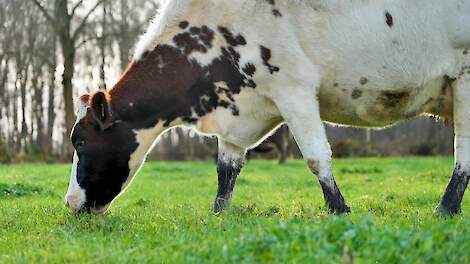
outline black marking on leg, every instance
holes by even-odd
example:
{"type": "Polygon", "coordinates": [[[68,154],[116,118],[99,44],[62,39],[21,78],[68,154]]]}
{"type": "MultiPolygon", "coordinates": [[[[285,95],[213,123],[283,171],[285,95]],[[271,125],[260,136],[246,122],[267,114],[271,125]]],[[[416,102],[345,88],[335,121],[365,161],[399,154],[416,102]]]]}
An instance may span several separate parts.
{"type": "Polygon", "coordinates": [[[349,213],[350,211],[350,207],[346,205],[346,204],[342,195],[336,184],[335,180],[332,180],[333,185],[331,188],[331,184],[326,183],[320,180],[319,181],[323,191],[324,197],[325,200],[331,213],[340,214],[349,213]]]}
{"type": "Polygon", "coordinates": [[[219,159],[217,164],[218,180],[218,190],[216,198],[214,204],[214,212],[218,213],[229,206],[231,199],[233,190],[238,176],[243,166],[243,160],[234,160],[224,161],[219,159]]]}
{"type": "Polygon", "coordinates": [[[447,187],[438,209],[438,213],[445,216],[453,216],[461,212],[461,203],[470,178],[470,172],[466,171],[463,171],[461,165],[457,164],[454,170],[453,175],[447,187]]]}

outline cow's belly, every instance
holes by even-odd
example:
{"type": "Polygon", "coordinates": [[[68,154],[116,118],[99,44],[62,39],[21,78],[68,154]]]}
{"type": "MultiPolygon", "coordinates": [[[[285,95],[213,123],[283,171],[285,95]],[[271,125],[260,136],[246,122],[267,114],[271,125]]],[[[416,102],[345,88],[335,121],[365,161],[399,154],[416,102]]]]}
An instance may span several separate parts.
{"type": "MultiPolygon", "coordinates": [[[[421,86],[412,86],[396,87],[392,88],[362,85],[364,86],[343,86],[337,83],[322,86],[319,95],[321,116],[324,121],[345,125],[364,127],[384,127],[415,116],[425,113],[439,115],[447,119],[452,118],[452,90],[445,77],[435,79],[421,86]]],[[[367,82],[363,79],[363,83],[367,82]]]]}

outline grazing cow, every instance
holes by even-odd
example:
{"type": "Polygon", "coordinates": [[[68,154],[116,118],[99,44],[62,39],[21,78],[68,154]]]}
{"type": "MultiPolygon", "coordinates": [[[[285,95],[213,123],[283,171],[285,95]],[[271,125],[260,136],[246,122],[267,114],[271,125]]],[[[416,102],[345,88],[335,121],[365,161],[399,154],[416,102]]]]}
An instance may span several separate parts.
{"type": "Polygon", "coordinates": [[[470,0],[394,0],[359,0],[355,1],[331,0],[262,1],[258,0],[163,0],[158,17],[138,44],[133,60],[116,85],[109,91],[101,91],[81,97],[77,120],[71,136],[75,151],[69,189],[66,198],[68,206],[76,211],[103,212],[109,205],[132,181],[159,135],[169,128],[181,125],[192,126],[203,134],[215,135],[219,138],[218,189],[214,209],[217,213],[229,205],[236,179],[243,165],[245,152],[263,140],[283,122],[287,123],[299,146],[309,168],[317,176],[330,211],[336,213],[350,212],[332,175],[331,152],[322,120],[338,124],[367,127],[384,127],[421,114],[428,113],[453,121],[455,128],[455,170],[438,209],[441,214],[452,215],[460,212],[462,198],[468,182],[470,171],[470,0]]]}

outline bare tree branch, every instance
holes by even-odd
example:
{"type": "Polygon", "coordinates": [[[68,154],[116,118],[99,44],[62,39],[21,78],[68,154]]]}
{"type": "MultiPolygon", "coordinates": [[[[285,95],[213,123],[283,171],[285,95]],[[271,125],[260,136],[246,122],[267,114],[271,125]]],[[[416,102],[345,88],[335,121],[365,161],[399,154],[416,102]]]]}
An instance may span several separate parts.
{"type": "Polygon", "coordinates": [[[53,19],[45,8],[45,7],[41,5],[41,3],[37,0],[31,0],[38,8],[43,14],[49,23],[55,28],[55,20],[53,19]]]}
{"type": "Polygon", "coordinates": [[[86,25],[88,19],[91,14],[106,0],[98,0],[96,3],[88,12],[83,18],[81,22],[75,31],[72,36],[72,39],[75,41],[77,38],[83,31],[86,25]]]}
{"type": "Polygon", "coordinates": [[[93,36],[88,38],[87,38],[83,40],[75,46],[75,49],[79,49],[90,41],[92,41],[100,39],[101,38],[97,36],[93,36]]]}
{"type": "Polygon", "coordinates": [[[70,16],[72,17],[74,16],[77,9],[83,4],[84,0],[79,0],[72,9],[70,16]]]}
{"type": "Polygon", "coordinates": [[[86,44],[90,41],[94,41],[98,40],[102,38],[106,38],[119,36],[119,33],[107,33],[109,34],[105,34],[101,36],[99,36],[95,35],[88,38],[84,39],[78,43],[75,47],[75,49],[79,49],[80,48],[86,44]]]}

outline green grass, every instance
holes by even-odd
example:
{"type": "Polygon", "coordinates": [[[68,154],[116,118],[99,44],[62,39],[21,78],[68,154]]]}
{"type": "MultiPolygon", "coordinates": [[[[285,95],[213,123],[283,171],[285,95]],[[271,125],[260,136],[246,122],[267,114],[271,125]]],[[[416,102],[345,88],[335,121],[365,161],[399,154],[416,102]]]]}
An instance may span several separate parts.
{"type": "Polygon", "coordinates": [[[106,215],[73,216],[65,209],[63,196],[68,184],[69,165],[28,165],[0,166],[0,263],[147,263],[199,263],[203,262],[226,263],[292,262],[325,263],[470,263],[470,194],[463,199],[463,215],[447,220],[435,217],[434,211],[450,178],[452,167],[452,158],[395,158],[391,159],[357,159],[337,160],[334,165],[337,182],[353,212],[349,215],[340,217],[327,214],[319,185],[301,161],[292,161],[282,166],[270,161],[252,161],[247,164],[237,184],[231,209],[220,215],[214,215],[211,210],[216,188],[215,165],[210,162],[163,163],[148,163],[128,191],[117,200],[106,215]]]}

